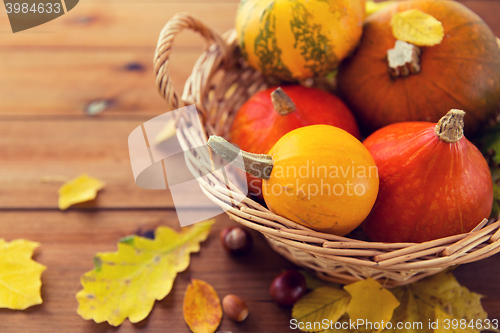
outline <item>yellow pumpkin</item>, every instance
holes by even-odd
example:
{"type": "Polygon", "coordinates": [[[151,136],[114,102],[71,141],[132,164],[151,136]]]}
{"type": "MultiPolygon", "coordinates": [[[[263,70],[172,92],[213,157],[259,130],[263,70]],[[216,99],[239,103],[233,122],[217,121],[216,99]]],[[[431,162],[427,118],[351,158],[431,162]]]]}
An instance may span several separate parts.
{"type": "Polygon", "coordinates": [[[365,0],[241,0],[236,17],[236,28],[238,35],[238,39],[243,55],[249,64],[260,71],[265,75],[277,77],[283,80],[293,81],[312,77],[323,76],[335,69],[343,59],[351,53],[360,40],[365,12],[365,0]]]}
{"type": "Polygon", "coordinates": [[[326,125],[314,125],[299,128],[287,133],[273,146],[268,155],[245,153],[221,138],[211,137],[208,144],[214,151],[241,169],[243,162],[245,171],[263,179],[263,195],[268,208],[274,213],[315,230],[343,236],[356,228],[369,214],[376,200],[379,185],[378,172],[374,159],[362,143],[349,133],[337,127],[326,125]],[[242,156],[242,163],[237,162],[237,156],[242,156]]]}
{"type": "Polygon", "coordinates": [[[273,169],[269,179],[263,181],[263,191],[264,199],[271,211],[303,225],[319,231],[340,235],[345,235],[357,227],[367,217],[375,202],[378,192],[379,179],[376,164],[371,155],[361,142],[342,129],[327,125],[313,125],[294,130],[283,136],[269,152],[273,162],[273,169]]]}

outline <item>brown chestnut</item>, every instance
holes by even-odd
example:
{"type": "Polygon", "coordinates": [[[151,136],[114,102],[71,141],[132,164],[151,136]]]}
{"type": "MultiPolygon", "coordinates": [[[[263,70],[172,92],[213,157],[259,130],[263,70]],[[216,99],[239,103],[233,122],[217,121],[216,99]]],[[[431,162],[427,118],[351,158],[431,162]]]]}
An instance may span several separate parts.
{"type": "Polygon", "coordinates": [[[270,292],[271,296],[275,303],[282,306],[292,306],[306,293],[307,287],[306,281],[304,276],[299,272],[295,270],[288,270],[277,276],[272,282],[270,288],[270,292]]]}
{"type": "Polygon", "coordinates": [[[231,319],[235,321],[240,322],[244,321],[247,317],[249,313],[249,310],[246,304],[243,300],[237,296],[233,295],[228,295],[223,298],[222,305],[225,314],[231,319]]]}
{"type": "Polygon", "coordinates": [[[244,229],[240,227],[226,227],[221,231],[220,236],[220,241],[222,245],[227,252],[232,255],[242,255],[247,253],[251,251],[253,244],[252,238],[249,232],[244,229]]]}

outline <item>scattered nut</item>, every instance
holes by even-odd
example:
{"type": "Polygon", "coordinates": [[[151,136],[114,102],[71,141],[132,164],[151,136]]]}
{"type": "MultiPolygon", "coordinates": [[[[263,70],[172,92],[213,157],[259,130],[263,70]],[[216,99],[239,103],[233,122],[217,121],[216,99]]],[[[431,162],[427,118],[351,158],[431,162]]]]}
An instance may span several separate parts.
{"type": "Polygon", "coordinates": [[[221,231],[220,236],[220,240],[222,245],[227,252],[232,255],[240,255],[245,254],[251,251],[253,244],[252,238],[250,234],[244,229],[240,227],[226,227],[221,231]]]}
{"type": "Polygon", "coordinates": [[[299,272],[295,270],[288,270],[277,276],[272,282],[270,288],[270,293],[272,298],[274,302],[281,306],[293,306],[306,292],[307,288],[307,284],[305,279],[303,275],[299,272]]]}
{"type": "Polygon", "coordinates": [[[232,294],[225,296],[222,302],[222,306],[225,314],[231,319],[235,321],[240,322],[244,321],[247,317],[249,313],[248,307],[245,302],[238,297],[232,294]]]}

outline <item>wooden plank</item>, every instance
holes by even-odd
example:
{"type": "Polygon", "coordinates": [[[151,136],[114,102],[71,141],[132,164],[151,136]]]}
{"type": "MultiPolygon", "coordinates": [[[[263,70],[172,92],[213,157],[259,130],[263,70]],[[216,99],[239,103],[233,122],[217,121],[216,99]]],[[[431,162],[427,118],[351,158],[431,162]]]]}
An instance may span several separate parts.
{"type": "MultiPolygon", "coordinates": [[[[91,50],[66,51],[40,50],[33,52],[18,49],[0,52],[0,116],[55,115],[62,115],[78,117],[86,117],[85,111],[91,102],[101,100],[109,101],[109,108],[100,115],[100,117],[115,116],[147,116],[152,117],[167,112],[166,104],[157,91],[153,71],[153,64],[154,47],[143,49],[109,50],[105,52],[95,52],[91,50]]],[[[183,86],[197,59],[203,51],[199,45],[191,50],[175,49],[171,58],[172,69],[171,74],[176,90],[182,93],[183,86]]]]}
{"type": "MultiPolygon", "coordinates": [[[[149,47],[156,44],[160,30],[173,15],[180,12],[186,12],[194,14],[200,17],[211,27],[223,32],[234,27],[234,21],[237,5],[237,1],[211,2],[209,6],[194,2],[162,2],[152,1],[146,2],[128,1],[124,2],[118,1],[81,1],[72,11],[57,19],[24,32],[12,34],[5,10],[0,11],[0,31],[2,35],[0,46],[39,46],[48,47],[52,46],[75,47],[122,47],[126,46],[141,47],[149,47]]],[[[500,10],[500,2],[488,0],[462,0],[461,2],[468,6],[486,20],[496,34],[500,36],[500,23],[496,15],[500,10]]],[[[193,34],[184,34],[177,40],[176,45],[189,46],[198,45],[199,39],[193,34]]]]}
{"type": "MultiPolygon", "coordinates": [[[[66,213],[50,212],[0,212],[0,237],[9,240],[23,238],[40,242],[41,246],[37,251],[35,259],[48,267],[42,276],[42,295],[44,303],[24,311],[0,310],[0,329],[1,333],[34,332],[52,333],[55,326],[59,332],[108,332],[110,328],[106,323],[100,324],[84,320],[76,314],[77,302],[74,295],[81,289],[79,277],[93,267],[92,258],[98,252],[115,251],[117,239],[141,230],[153,229],[160,225],[167,225],[178,230],[179,226],[174,213],[170,211],[131,211],[127,212],[95,212],[91,213],[71,212],[66,213]]],[[[200,253],[191,256],[192,260],[189,269],[178,276],[171,293],[163,300],[157,303],[149,317],[135,326],[126,321],[120,328],[121,333],[132,332],[139,328],[145,332],[167,332],[171,333],[190,332],[183,320],[182,303],[184,292],[191,278],[203,279],[213,285],[221,298],[230,293],[236,294],[247,301],[251,314],[245,322],[237,324],[224,317],[219,330],[237,332],[289,332],[290,309],[280,308],[272,302],[268,291],[270,282],[283,270],[295,267],[272,250],[265,241],[263,236],[251,230],[255,248],[248,256],[237,258],[228,257],[220,245],[217,235],[224,226],[237,225],[225,216],[220,216],[209,237],[202,245],[200,253]]],[[[491,258],[475,263],[461,266],[455,273],[461,282],[471,289],[484,295],[483,304],[490,318],[500,318],[500,287],[497,282],[500,277],[500,254],[491,258]]]]}
{"type": "MultiPolygon", "coordinates": [[[[15,46],[62,47],[66,48],[83,47],[99,48],[122,47],[144,47],[149,48],[156,46],[159,34],[164,25],[178,12],[187,12],[201,17],[209,26],[222,32],[226,31],[234,27],[234,20],[237,7],[237,2],[213,2],[209,6],[196,3],[170,2],[114,1],[101,2],[81,1],[74,9],[63,16],[50,22],[23,32],[12,34],[7,15],[4,9],[0,10],[0,47],[15,46]]],[[[177,46],[191,46],[200,44],[200,38],[193,33],[184,33],[176,41],[177,46]]]]}
{"type": "MultiPolygon", "coordinates": [[[[84,112],[89,103],[98,100],[107,100],[111,102],[108,109],[101,116],[147,115],[151,117],[165,112],[165,104],[156,91],[154,81],[152,65],[155,43],[151,42],[148,46],[131,41],[128,45],[143,45],[139,48],[129,47],[122,49],[112,48],[113,42],[108,43],[105,51],[99,51],[99,43],[86,45],[85,39],[72,38],[60,48],[50,47],[50,36],[56,35],[65,39],[75,33],[69,29],[62,33],[48,34],[32,34],[27,37],[34,39],[29,45],[46,42],[49,47],[32,49],[26,46],[3,49],[0,55],[0,89],[2,93],[0,101],[0,116],[54,115],[85,116],[84,112]],[[81,48],[71,49],[66,48],[81,40],[81,48]]],[[[198,46],[188,46],[176,43],[172,56],[172,69],[171,74],[177,91],[181,94],[186,79],[202,50],[201,39],[195,37],[198,46]]],[[[496,13],[500,11],[500,1],[479,1],[469,0],[463,2],[484,17],[489,23],[494,25],[495,31],[500,37],[500,21],[496,19],[496,13]]],[[[105,6],[116,6],[118,2],[88,2],[98,11],[105,10],[105,6]]],[[[0,45],[14,45],[26,38],[16,33],[16,42],[12,44],[8,37],[0,39],[0,45]]],[[[99,39],[108,32],[105,28],[105,32],[89,31],[89,35],[99,39]]],[[[159,3],[148,3],[146,9],[156,8],[159,3]]],[[[134,7],[126,7],[121,14],[131,11],[134,7]]],[[[228,2],[217,4],[223,7],[232,4],[228,2]]],[[[184,40],[189,34],[181,34],[180,39],[184,40]]],[[[174,7],[180,3],[168,4],[174,7]]],[[[129,35],[128,30],[124,30],[124,34],[129,35]]],[[[208,18],[211,12],[206,11],[208,18]]],[[[117,28],[122,26],[113,23],[117,28]]],[[[123,29],[129,29],[127,24],[123,29]]]]}
{"type": "MultiPolygon", "coordinates": [[[[177,230],[179,226],[174,214],[170,211],[130,212],[61,213],[53,212],[0,212],[0,237],[9,240],[23,238],[41,242],[41,246],[37,251],[35,259],[49,268],[42,275],[42,295],[44,303],[24,311],[0,310],[0,332],[5,333],[32,332],[52,333],[57,326],[57,332],[108,332],[111,328],[107,323],[97,324],[92,321],[84,321],[76,312],[78,304],[74,295],[81,289],[80,276],[93,268],[93,256],[98,252],[115,251],[117,240],[140,229],[145,230],[161,225],[167,225],[177,230]]],[[[134,325],[127,321],[123,323],[119,329],[120,333],[134,332],[139,328],[144,332],[186,333],[190,331],[183,320],[182,307],[184,292],[191,278],[201,279],[211,283],[221,298],[230,293],[238,295],[247,302],[251,313],[246,321],[237,325],[225,316],[219,330],[237,332],[292,332],[287,326],[290,319],[290,309],[282,309],[272,302],[269,293],[269,282],[283,270],[294,266],[269,248],[262,236],[253,231],[254,249],[249,255],[238,259],[228,256],[219,243],[218,234],[223,227],[236,224],[223,215],[214,226],[209,238],[202,244],[200,253],[191,256],[192,260],[189,269],[178,276],[171,292],[164,300],[157,302],[150,316],[142,322],[134,325]]]]}
{"type": "Polygon", "coordinates": [[[172,207],[172,200],[168,190],[148,190],[139,188],[134,181],[129,159],[128,146],[128,137],[131,131],[149,118],[111,121],[92,119],[79,121],[63,120],[41,121],[32,117],[24,121],[0,121],[0,208],[57,208],[58,195],[57,191],[61,184],[57,182],[43,183],[39,180],[46,175],[61,175],[73,178],[83,173],[87,173],[104,181],[107,185],[94,202],[86,207],[112,208],[155,207],[172,207]]]}
{"type": "MultiPolygon", "coordinates": [[[[134,184],[128,159],[127,138],[130,131],[157,112],[162,113],[162,101],[158,99],[151,76],[151,57],[159,31],[168,18],[178,11],[192,11],[223,31],[232,27],[236,1],[221,1],[206,7],[193,0],[171,2],[151,1],[147,3],[90,0],[81,2],[74,11],[60,19],[25,33],[16,34],[2,33],[0,61],[0,237],[7,239],[25,238],[43,242],[36,259],[49,267],[43,276],[44,304],[24,311],[0,310],[0,332],[108,332],[112,329],[107,325],[82,320],[76,313],[75,293],[80,289],[79,276],[92,268],[92,257],[97,251],[115,251],[117,238],[162,224],[179,227],[173,210],[159,211],[146,210],[69,212],[45,211],[8,211],[13,208],[39,208],[56,209],[58,183],[41,184],[39,178],[46,175],[61,175],[74,176],[86,172],[105,181],[108,185],[95,202],[86,206],[104,208],[173,207],[168,191],[142,190],[134,184]],[[115,98],[115,104],[98,118],[83,118],[83,107],[92,99],[115,98]],[[130,62],[145,64],[145,72],[122,70],[130,62]],[[111,122],[107,115],[115,116],[111,122]]],[[[221,249],[217,239],[218,231],[225,225],[235,225],[224,216],[219,219],[210,238],[203,244],[201,253],[194,255],[191,267],[179,276],[170,295],[157,304],[148,319],[136,325],[125,322],[119,332],[190,332],[182,319],[182,301],[185,289],[191,276],[211,282],[222,297],[228,293],[235,293],[248,301],[251,315],[245,323],[237,325],[225,318],[219,330],[237,332],[288,332],[290,310],[277,307],[270,299],[268,292],[269,283],[281,270],[293,266],[267,247],[262,237],[253,232],[256,248],[252,255],[240,260],[229,259],[221,249]]],[[[455,272],[462,284],[486,296],[483,303],[491,318],[500,318],[500,255],[460,267],[455,272]]],[[[199,39],[193,34],[183,33],[177,41],[174,55],[180,60],[172,71],[177,87],[181,87],[192,66],[185,65],[184,60],[194,61],[199,53],[199,39]]],[[[498,36],[500,23],[496,18],[500,1],[471,1],[462,1],[484,17],[498,36]]],[[[4,13],[0,10],[0,31],[8,31],[4,13]]]]}

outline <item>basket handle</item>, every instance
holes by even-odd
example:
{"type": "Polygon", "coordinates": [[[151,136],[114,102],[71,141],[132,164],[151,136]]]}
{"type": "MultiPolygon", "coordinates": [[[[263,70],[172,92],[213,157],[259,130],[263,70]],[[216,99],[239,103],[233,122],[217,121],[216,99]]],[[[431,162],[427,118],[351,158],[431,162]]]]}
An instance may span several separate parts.
{"type": "MultiPolygon", "coordinates": [[[[221,53],[223,59],[227,59],[228,50],[228,46],[219,33],[206,25],[202,20],[195,16],[187,13],[178,13],[171,19],[167,23],[161,31],[157,45],[154,58],[154,69],[156,76],[156,85],[160,94],[167,102],[169,109],[173,110],[180,107],[178,94],[175,92],[172,80],[169,74],[169,59],[173,43],[175,38],[183,29],[187,28],[199,33],[208,43],[215,43],[221,53]]],[[[181,106],[185,106],[181,100],[181,106]]]]}

